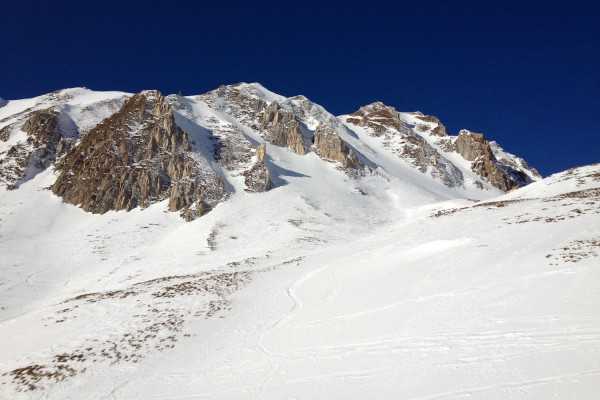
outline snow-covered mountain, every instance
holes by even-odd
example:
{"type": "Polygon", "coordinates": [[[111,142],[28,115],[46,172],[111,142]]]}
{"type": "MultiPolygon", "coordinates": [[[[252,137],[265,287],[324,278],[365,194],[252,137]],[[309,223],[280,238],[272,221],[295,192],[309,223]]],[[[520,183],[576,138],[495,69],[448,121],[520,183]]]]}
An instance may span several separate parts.
{"type": "Polygon", "coordinates": [[[496,399],[593,398],[600,390],[600,165],[581,167],[543,179],[528,163],[478,134],[465,130],[453,137],[437,118],[417,112],[404,113],[377,102],[338,118],[303,96],[284,98],[257,84],[236,84],[195,96],[167,95],[151,90],[135,94],[68,89],[31,99],[8,101],[0,110],[0,330],[0,398],[290,398],[496,399]]]}
{"type": "Polygon", "coordinates": [[[273,188],[272,182],[259,182],[267,177],[277,179],[277,175],[269,172],[270,156],[275,156],[285,148],[301,156],[313,154],[325,162],[333,162],[351,178],[358,191],[366,175],[388,181],[391,185],[408,181],[428,195],[443,199],[459,197],[480,199],[493,196],[539,179],[539,174],[522,160],[505,152],[493,142],[489,143],[480,135],[463,130],[457,137],[447,135],[444,127],[436,118],[416,113],[401,113],[381,103],[371,104],[350,115],[337,118],[303,96],[287,98],[274,94],[258,84],[239,84],[221,87],[203,95],[185,97],[174,95],[164,97],[156,91],[146,91],[134,95],[117,92],[93,92],[86,89],[67,89],[32,99],[9,102],[0,113],[0,180],[9,189],[14,189],[50,167],[58,177],[52,190],[66,201],[93,213],[144,207],[168,198],[170,211],[180,211],[184,218],[191,220],[209,211],[235,191],[273,188]],[[265,159],[259,161],[254,152],[263,142],[265,159]]]}

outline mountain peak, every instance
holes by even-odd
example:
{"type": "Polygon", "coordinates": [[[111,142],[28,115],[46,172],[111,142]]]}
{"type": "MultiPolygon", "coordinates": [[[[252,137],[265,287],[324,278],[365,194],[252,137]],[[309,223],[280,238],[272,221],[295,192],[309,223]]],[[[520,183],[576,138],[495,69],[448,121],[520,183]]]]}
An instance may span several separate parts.
{"type": "Polygon", "coordinates": [[[260,84],[242,82],[223,86],[201,95],[187,97],[162,95],[158,90],[144,90],[132,95],[120,92],[94,92],[84,88],[66,89],[22,102],[22,108],[4,118],[0,130],[0,179],[12,190],[52,166],[60,174],[52,186],[53,190],[66,201],[95,213],[149,206],[168,198],[168,211],[178,211],[188,220],[201,216],[238,191],[257,193],[288,185],[283,172],[312,177],[313,185],[323,185],[324,170],[332,165],[351,180],[335,175],[326,185],[352,186],[358,192],[378,192],[382,188],[361,189],[371,176],[395,182],[410,182],[428,198],[486,198],[539,179],[535,171],[525,162],[465,129],[457,137],[449,136],[438,118],[418,112],[402,113],[380,101],[366,105],[350,115],[337,117],[302,95],[287,98],[270,91],[260,84]],[[310,172],[303,169],[310,159],[314,164],[310,172]]]}
{"type": "Polygon", "coordinates": [[[195,96],[164,95],[152,89],[131,94],[69,90],[14,102],[0,109],[0,324],[3,334],[0,344],[0,398],[230,398],[312,398],[317,391],[347,398],[444,398],[472,393],[489,399],[524,393],[534,398],[574,397],[597,392],[592,368],[600,347],[598,301],[600,244],[600,166],[578,168],[541,180],[525,162],[479,134],[464,129],[458,136],[447,135],[439,119],[416,112],[402,113],[379,102],[338,118],[303,96],[268,101],[269,93],[252,84],[237,84],[195,96]]]}
{"type": "Polygon", "coordinates": [[[255,82],[252,83],[241,82],[233,84],[221,86],[219,89],[228,91],[231,90],[260,97],[262,99],[268,102],[278,101],[278,102],[282,101],[286,99],[285,97],[277,94],[269,90],[259,83],[255,82]]]}

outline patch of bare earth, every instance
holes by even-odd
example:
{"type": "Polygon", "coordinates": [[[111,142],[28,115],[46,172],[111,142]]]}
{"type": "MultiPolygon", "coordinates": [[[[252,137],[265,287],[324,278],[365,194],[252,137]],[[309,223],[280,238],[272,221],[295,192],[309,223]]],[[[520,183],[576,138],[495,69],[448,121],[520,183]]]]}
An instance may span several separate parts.
{"type": "Polygon", "coordinates": [[[567,243],[561,248],[554,249],[555,253],[546,255],[546,258],[551,258],[557,261],[576,263],[589,258],[600,257],[600,239],[587,239],[585,240],[577,240],[567,243]]]}

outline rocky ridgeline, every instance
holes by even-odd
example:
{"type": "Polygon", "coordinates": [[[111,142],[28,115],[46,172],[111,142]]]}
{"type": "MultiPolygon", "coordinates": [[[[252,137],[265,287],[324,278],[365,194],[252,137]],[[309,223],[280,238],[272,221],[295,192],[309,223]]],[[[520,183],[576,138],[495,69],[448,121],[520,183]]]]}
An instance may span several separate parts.
{"type": "MultiPolygon", "coordinates": [[[[454,143],[456,151],[465,159],[472,162],[472,170],[478,175],[484,178],[494,186],[506,192],[526,185],[532,181],[528,176],[516,163],[506,160],[499,161],[495,156],[490,143],[485,139],[483,134],[476,133],[466,130],[461,130],[454,143]]],[[[540,177],[539,173],[534,169],[526,165],[534,176],[540,177]]]]}
{"type": "Polygon", "coordinates": [[[429,128],[429,124],[418,124],[416,127],[417,130],[423,132],[427,132],[429,131],[431,135],[436,136],[441,138],[445,138],[449,136],[447,132],[446,128],[439,120],[439,119],[433,116],[424,115],[421,113],[413,113],[417,119],[426,123],[430,123],[435,124],[435,127],[432,129],[429,128]]]}
{"type": "Polygon", "coordinates": [[[260,129],[260,117],[268,104],[255,89],[243,84],[235,84],[233,85],[225,85],[201,95],[196,96],[197,99],[205,103],[214,110],[228,114],[244,125],[249,127],[257,131],[260,129]]]}
{"type": "Polygon", "coordinates": [[[80,205],[84,210],[96,213],[102,213],[112,210],[130,210],[136,207],[146,207],[153,203],[167,199],[169,211],[179,211],[187,221],[203,215],[227,196],[223,182],[208,165],[200,165],[192,155],[188,135],[175,124],[172,108],[158,91],[148,91],[132,96],[120,110],[93,129],[64,159],[58,167],[60,174],[51,189],[69,203],[80,205]]]}
{"type": "MultiPolygon", "coordinates": [[[[382,145],[423,173],[429,173],[449,187],[462,187],[464,179],[462,172],[436,149],[403,122],[401,114],[392,107],[387,106],[379,101],[370,105],[362,107],[357,111],[349,116],[346,121],[351,124],[364,128],[366,132],[382,139],[382,145]]],[[[447,136],[444,126],[440,124],[434,129],[437,136],[447,136]]],[[[425,122],[439,122],[435,117],[419,116],[425,122]]]]}
{"type": "Polygon", "coordinates": [[[361,172],[377,166],[375,162],[344,140],[350,138],[360,139],[355,130],[360,127],[405,163],[449,187],[464,188],[468,178],[480,189],[495,187],[507,191],[526,184],[540,175],[523,160],[506,153],[494,142],[487,142],[481,134],[463,131],[457,136],[450,136],[437,118],[419,113],[401,113],[379,102],[363,107],[349,116],[338,118],[303,96],[283,98],[255,84],[236,84],[219,88],[195,97],[172,95],[164,97],[157,91],[145,91],[132,96],[116,93],[93,104],[76,102],[83,89],[70,89],[39,97],[55,106],[31,108],[0,120],[0,150],[0,179],[10,190],[54,164],[58,176],[51,190],[66,201],[94,213],[147,207],[156,202],[168,200],[168,210],[180,212],[184,219],[191,220],[201,216],[227,198],[225,177],[242,176],[246,192],[264,192],[273,188],[275,180],[268,166],[268,146],[284,147],[301,156],[313,152],[323,160],[335,163],[354,180],[364,176],[361,172]],[[469,162],[471,171],[456,165],[457,156],[469,162]],[[76,107],[77,122],[71,119],[69,108],[76,107]]]}
{"type": "MultiPolygon", "coordinates": [[[[449,159],[451,153],[457,153],[471,163],[471,170],[486,182],[503,191],[510,191],[533,181],[526,171],[535,178],[541,178],[538,172],[520,158],[512,156],[513,160],[506,158],[498,160],[494,153],[494,148],[501,150],[494,142],[488,142],[483,135],[463,130],[456,136],[448,135],[446,128],[436,117],[424,115],[420,113],[408,113],[417,122],[412,125],[403,120],[402,114],[380,102],[376,102],[367,106],[362,107],[356,112],[348,116],[347,122],[363,128],[373,136],[383,137],[383,145],[423,173],[429,173],[450,187],[463,185],[464,177],[462,173],[449,159]]],[[[480,181],[475,181],[479,189],[484,187],[480,181]]]]}

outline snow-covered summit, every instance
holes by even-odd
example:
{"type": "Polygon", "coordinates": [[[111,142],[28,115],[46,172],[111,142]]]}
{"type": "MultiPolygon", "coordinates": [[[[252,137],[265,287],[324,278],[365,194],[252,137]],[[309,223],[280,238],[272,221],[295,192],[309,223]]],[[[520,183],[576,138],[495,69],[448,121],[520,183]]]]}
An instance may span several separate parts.
{"type": "MultiPolygon", "coordinates": [[[[450,135],[437,118],[419,113],[402,113],[380,102],[373,103],[347,116],[335,117],[324,108],[301,95],[288,98],[274,93],[257,83],[240,83],[221,87],[201,95],[183,97],[175,95],[165,96],[155,90],[143,91],[136,97],[124,92],[95,92],[85,88],[65,89],[31,99],[12,101],[0,110],[0,177],[6,188],[13,189],[50,167],[64,174],[77,175],[76,164],[68,162],[70,152],[81,152],[81,141],[90,131],[131,131],[130,135],[141,139],[126,145],[110,144],[119,155],[111,161],[102,157],[93,157],[87,168],[103,169],[105,163],[115,163],[156,165],[151,155],[159,145],[150,140],[145,154],[139,148],[145,136],[156,134],[147,130],[157,111],[185,133],[184,151],[171,149],[171,163],[180,164],[178,157],[188,158],[203,166],[199,169],[215,175],[228,193],[259,187],[277,189],[283,168],[299,175],[302,162],[288,154],[285,149],[302,157],[316,158],[324,169],[329,162],[342,173],[338,179],[352,178],[350,186],[363,193],[374,195],[382,190],[403,191],[408,185],[432,201],[455,198],[487,198],[538,179],[539,175],[523,160],[505,152],[493,142],[464,140],[450,135]],[[144,114],[136,103],[139,96],[158,101],[160,110],[144,114]],[[143,118],[132,125],[127,118],[114,117],[137,107],[143,118]],[[256,150],[261,143],[268,144],[264,149],[265,157],[257,165],[256,150]],[[377,178],[390,183],[372,186],[377,178]]],[[[148,197],[144,192],[131,191],[130,187],[144,187],[148,185],[122,180],[118,192],[135,199],[121,199],[116,203],[148,205],[160,200],[161,196],[148,197]]],[[[163,184],[174,187],[183,176],[171,168],[171,173],[163,184]]],[[[179,205],[201,202],[201,198],[189,199],[190,194],[181,192],[182,198],[172,202],[179,205]]],[[[91,143],[92,149],[102,148],[105,144],[91,143]]],[[[89,210],[107,210],[90,204],[89,210]]],[[[94,141],[106,136],[96,134],[94,141]]],[[[81,201],[70,199],[75,204],[82,205],[81,201]]],[[[204,207],[200,215],[212,208],[204,207]]],[[[225,201],[229,196],[216,196],[225,201]]]]}

